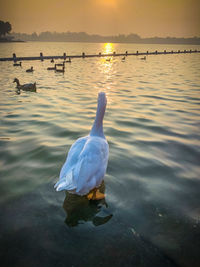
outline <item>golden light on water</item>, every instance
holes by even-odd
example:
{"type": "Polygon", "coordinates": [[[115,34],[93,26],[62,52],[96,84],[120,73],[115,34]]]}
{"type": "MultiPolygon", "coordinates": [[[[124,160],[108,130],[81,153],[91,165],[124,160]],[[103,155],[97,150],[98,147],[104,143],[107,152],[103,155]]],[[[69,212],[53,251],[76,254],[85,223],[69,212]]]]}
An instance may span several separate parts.
{"type": "MultiPolygon", "coordinates": [[[[99,67],[101,72],[105,74],[107,78],[112,74],[112,66],[113,60],[112,56],[107,56],[109,57],[102,57],[100,58],[100,62],[99,67]]],[[[114,48],[113,43],[104,43],[103,45],[102,54],[112,54],[114,52],[114,48]]]]}
{"type": "MultiPolygon", "coordinates": [[[[104,90],[102,91],[105,91],[107,95],[107,100],[109,104],[112,103],[112,98],[110,95],[111,90],[112,92],[113,82],[114,68],[113,63],[114,65],[114,59],[112,55],[110,56],[108,56],[100,57],[97,64],[98,66],[98,68],[101,74],[101,83],[104,84],[104,90]]],[[[103,43],[101,49],[102,54],[113,54],[113,53],[115,50],[115,44],[111,43],[103,43]]]]}
{"type": "Polygon", "coordinates": [[[103,47],[103,54],[109,54],[114,52],[113,43],[105,43],[103,47]]]}

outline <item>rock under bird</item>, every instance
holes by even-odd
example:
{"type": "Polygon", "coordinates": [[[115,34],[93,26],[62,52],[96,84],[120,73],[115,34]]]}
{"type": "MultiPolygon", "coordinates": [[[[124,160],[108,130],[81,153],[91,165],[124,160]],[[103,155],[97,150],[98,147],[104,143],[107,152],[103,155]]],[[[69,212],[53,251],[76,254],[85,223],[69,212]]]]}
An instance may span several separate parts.
{"type": "Polygon", "coordinates": [[[107,102],[106,95],[104,92],[100,92],[98,96],[98,102],[96,114],[96,117],[89,135],[78,139],[71,147],[68,153],[67,158],[60,172],[59,181],[55,185],[56,191],[66,190],[70,193],[73,193],[79,195],[91,195],[91,190],[93,191],[93,195],[89,199],[98,199],[106,197],[98,191],[98,187],[100,186],[102,182],[106,172],[109,154],[109,146],[103,132],[103,120],[107,102]]]}

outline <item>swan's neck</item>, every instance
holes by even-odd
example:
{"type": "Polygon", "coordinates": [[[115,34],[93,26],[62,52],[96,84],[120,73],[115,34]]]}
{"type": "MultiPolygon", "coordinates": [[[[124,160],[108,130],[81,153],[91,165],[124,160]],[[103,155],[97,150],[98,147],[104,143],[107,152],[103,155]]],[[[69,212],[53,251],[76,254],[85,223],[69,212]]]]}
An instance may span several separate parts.
{"type": "Polygon", "coordinates": [[[101,98],[101,99],[98,100],[98,104],[97,108],[96,117],[92,128],[90,134],[92,136],[98,136],[104,138],[105,138],[103,131],[103,120],[106,107],[106,100],[101,98]]]}

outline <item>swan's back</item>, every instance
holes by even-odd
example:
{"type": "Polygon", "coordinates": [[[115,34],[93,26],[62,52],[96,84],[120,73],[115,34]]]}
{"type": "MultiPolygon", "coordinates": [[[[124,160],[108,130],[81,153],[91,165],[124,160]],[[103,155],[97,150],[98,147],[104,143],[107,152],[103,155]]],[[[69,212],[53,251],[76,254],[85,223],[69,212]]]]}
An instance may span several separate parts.
{"type": "Polygon", "coordinates": [[[62,168],[60,173],[60,177],[58,178],[62,179],[63,177],[70,168],[77,163],[78,159],[79,156],[88,138],[88,136],[87,136],[80,138],[76,140],[76,141],[71,147],[68,153],[67,159],[66,160],[62,168]]]}
{"type": "Polygon", "coordinates": [[[67,159],[62,168],[60,174],[60,178],[59,182],[54,186],[57,187],[57,191],[63,190],[67,190],[80,195],[84,195],[94,188],[100,185],[104,177],[106,171],[108,159],[109,149],[107,141],[104,138],[92,136],[87,136],[77,140],[72,146],[69,151],[67,159]]]}

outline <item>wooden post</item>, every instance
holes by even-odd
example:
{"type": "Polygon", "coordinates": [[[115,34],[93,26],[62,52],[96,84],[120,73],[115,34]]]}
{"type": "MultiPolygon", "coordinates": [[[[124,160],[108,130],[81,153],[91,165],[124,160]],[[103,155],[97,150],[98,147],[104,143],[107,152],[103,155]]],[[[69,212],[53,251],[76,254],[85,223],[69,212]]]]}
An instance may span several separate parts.
{"type": "Polygon", "coordinates": [[[85,58],[85,53],[83,52],[82,54],[82,58],[85,58]]]}
{"type": "Polygon", "coordinates": [[[164,54],[166,54],[166,50],[164,50],[164,54]]]}
{"type": "Polygon", "coordinates": [[[43,54],[44,53],[40,52],[40,58],[42,62],[43,60],[43,54]]]}
{"type": "Polygon", "coordinates": [[[101,56],[101,52],[99,52],[99,56],[101,56]]]}
{"type": "Polygon", "coordinates": [[[125,52],[126,56],[128,55],[128,51],[125,52]]]}
{"type": "Polygon", "coordinates": [[[178,53],[180,53],[180,50],[178,50],[178,53]]]}
{"type": "Polygon", "coordinates": [[[149,51],[147,51],[146,54],[149,54],[149,51]]]}
{"type": "Polygon", "coordinates": [[[156,49],[155,54],[158,54],[158,51],[156,49]]]}
{"type": "Polygon", "coordinates": [[[117,55],[116,54],[115,50],[113,53],[113,56],[117,55]]]}
{"type": "Polygon", "coordinates": [[[173,55],[173,50],[171,52],[173,55]]]}
{"type": "Polygon", "coordinates": [[[16,59],[16,55],[17,54],[13,53],[13,61],[16,62],[17,60],[16,59]]]}
{"type": "Polygon", "coordinates": [[[66,53],[64,53],[63,56],[64,60],[66,60],[66,53]]]}
{"type": "Polygon", "coordinates": [[[137,56],[139,52],[137,50],[136,52],[137,56]]]}

